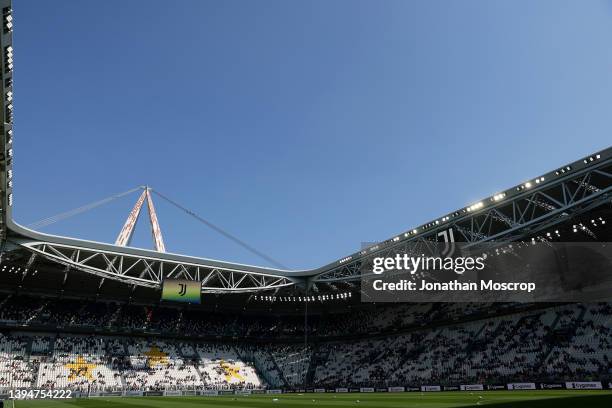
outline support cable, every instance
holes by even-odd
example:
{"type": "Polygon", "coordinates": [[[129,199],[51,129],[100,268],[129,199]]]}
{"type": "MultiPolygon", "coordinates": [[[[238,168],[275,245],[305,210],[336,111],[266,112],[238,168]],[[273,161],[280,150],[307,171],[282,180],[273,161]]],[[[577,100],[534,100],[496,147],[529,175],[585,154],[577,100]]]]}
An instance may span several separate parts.
{"type": "Polygon", "coordinates": [[[288,269],[287,267],[273,258],[261,252],[245,242],[219,227],[201,217],[197,214],[174,201],[156,190],[150,188],[151,191],[174,206],[183,211],[208,227],[252,253],[265,260],[276,267],[283,269],[288,269]]]}
{"type": "Polygon", "coordinates": [[[85,205],[68,211],[45,218],[27,225],[28,228],[35,229],[39,229],[55,223],[93,209],[139,190],[143,189],[142,185],[137,187],[105,198],[85,205]]]}

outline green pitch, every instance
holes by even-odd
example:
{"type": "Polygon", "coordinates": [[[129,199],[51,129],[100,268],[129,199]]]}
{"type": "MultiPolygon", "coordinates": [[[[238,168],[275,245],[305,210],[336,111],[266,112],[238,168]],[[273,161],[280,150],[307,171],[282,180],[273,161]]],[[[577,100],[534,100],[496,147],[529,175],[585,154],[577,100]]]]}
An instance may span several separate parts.
{"type": "MultiPolygon", "coordinates": [[[[374,408],[431,408],[476,407],[488,406],[492,408],[563,408],[567,407],[604,408],[612,408],[612,391],[564,391],[514,391],[478,392],[380,393],[322,394],[310,393],[301,395],[295,394],[204,397],[104,397],[85,399],[59,400],[23,400],[15,402],[15,408],[176,408],[267,408],[271,407],[296,408],[310,407],[327,408],[361,407],[374,408]]],[[[5,403],[5,407],[12,408],[12,402],[5,403]]]]}

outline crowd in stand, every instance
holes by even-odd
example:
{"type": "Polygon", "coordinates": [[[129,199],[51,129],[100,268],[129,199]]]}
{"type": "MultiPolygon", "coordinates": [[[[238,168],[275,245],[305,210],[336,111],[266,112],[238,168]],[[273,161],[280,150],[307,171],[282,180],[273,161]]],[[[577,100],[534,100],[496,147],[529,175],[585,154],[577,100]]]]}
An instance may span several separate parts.
{"type": "MultiPolygon", "coordinates": [[[[197,335],[249,338],[293,338],[304,335],[305,330],[303,315],[264,316],[260,314],[250,316],[213,313],[169,307],[103,302],[89,302],[84,300],[66,299],[40,299],[25,295],[10,295],[0,302],[0,322],[25,322],[34,325],[65,328],[70,327],[122,330],[138,330],[152,332],[197,335]]],[[[342,336],[347,333],[358,334],[366,334],[430,323],[456,319],[489,312],[489,304],[475,303],[454,304],[446,303],[371,305],[366,311],[362,309],[357,313],[330,314],[323,316],[311,316],[307,327],[308,335],[326,337],[342,336]],[[359,315],[358,319],[353,318],[355,314],[359,315]]]]}
{"type": "Polygon", "coordinates": [[[356,342],[327,344],[318,351],[327,354],[325,363],[317,366],[313,384],[330,387],[345,383],[347,376],[354,381],[354,385],[383,386],[433,383],[438,384],[457,384],[462,382],[483,383],[500,383],[514,381],[539,380],[543,381],[590,380],[609,379],[612,375],[612,307],[608,304],[591,305],[569,305],[490,318],[414,332],[378,340],[364,340],[356,342]]]}
{"type": "Polygon", "coordinates": [[[315,342],[296,342],[305,331],[298,318],[224,316],[220,314],[204,315],[179,309],[105,303],[93,304],[81,301],[31,300],[29,304],[20,297],[8,297],[0,305],[0,321],[20,323],[0,334],[0,388],[67,388],[84,390],[233,389],[277,388],[370,386],[379,387],[428,384],[489,383],[541,381],[609,380],[612,376],[612,303],[552,305],[513,309],[511,305],[470,304],[403,304],[310,319],[309,333],[315,342]],[[168,334],[182,329],[182,339],[160,338],[150,332],[136,338],[120,330],[104,335],[86,335],[66,334],[60,329],[44,333],[24,331],[22,327],[33,321],[55,322],[58,326],[94,326],[137,329],[146,328],[168,334]],[[271,333],[294,341],[276,342],[248,341],[271,333]],[[199,339],[202,333],[232,337],[216,341],[199,339]]]}

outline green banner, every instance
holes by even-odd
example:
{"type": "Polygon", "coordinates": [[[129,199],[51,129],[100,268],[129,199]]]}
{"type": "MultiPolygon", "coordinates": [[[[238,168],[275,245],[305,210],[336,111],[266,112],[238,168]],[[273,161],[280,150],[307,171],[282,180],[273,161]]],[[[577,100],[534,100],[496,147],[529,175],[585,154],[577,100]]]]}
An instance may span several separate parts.
{"type": "Polygon", "coordinates": [[[184,280],[164,280],[162,291],[162,300],[177,302],[182,302],[200,304],[201,302],[201,282],[184,280]]]}

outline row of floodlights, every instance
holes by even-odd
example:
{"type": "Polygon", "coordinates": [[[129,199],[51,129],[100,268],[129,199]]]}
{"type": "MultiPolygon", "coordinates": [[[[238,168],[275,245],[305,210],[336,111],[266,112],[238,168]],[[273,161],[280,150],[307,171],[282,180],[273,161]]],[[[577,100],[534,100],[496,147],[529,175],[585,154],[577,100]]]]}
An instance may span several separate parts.
{"type": "MultiPolygon", "coordinates": [[[[553,232],[546,232],[544,236],[532,237],[531,240],[533,244],[537,241],[551,241],[555,239],[561,238],[561,234],[558,229],[553,232]]],[[[602,217],[598,217],[590,220],[591,227],[597,227],[602,226],[606,224],[606,220],[602,217]]],[[[574,224],[572,226],[572,232],[576,233],[580,231],[589,231],[588,226],[581,222],[582,223],[574,224]]]]}
{"type": "Polygon", "coordinates": [[[14,62],[13,58],[14,56],[13,52],[13,48],[10,44],[4,48],[4,64],[5,74],[8,74],[12,72],[14,66],[13,63],[14,62]]]}
{"type": "MultiPolygon", "coordinates": [[[[17,266],[11,265],[10,266],[5,264],[4,266],[3,264],[0,272],[5,273],[3,272],[10,273],[16,273],[14,274],[28,272],[29,269],[26,267],[17,266]]],[[[34,275],[38,273],[38,272],[37,268],[31,273],[34,275]]]]}
{"type": "Polygon", "coordinates": [[[498,256],[514,252],[515,248],[520,248],[524,247],[528,245],[535,245],[539,242],[547,242],[552,241],[561,237],[559,230],[554,230],[554,232],[548,232],[543,236],[532,237],[530,243],[524,242],[517,242],[511,243],[505,246],[494,249],[494,253],[488,252],[483,253],[482,256],[486,259],[489,255],[493,255],[498,256]]]}
{"type": "Polygon", "coordinates": [[[3,19],[3,30],[5,34],[12,32],[13,26],[13,21],[12,10],[10,7],[6,7],[2,9],[3,19]]]}
{"type": "MultiPolygon", "coordinates": [[[[593,227],[597,227],[600,225],[606,225],[606,220],[602,218],[604,217],[599,217],[595,219],[591,219],[590,222],[593,227]]],[[[579,231],[580,230],[586,231],[588,227],[581,223],[578,224],[574,224],[572,227],[572,231],[575,233],[579,231]]]]}
{"type": "MultiPolygon", "coordinates": [[[[531,237],[531,244],[534,245],[538,242],[548,242],[560,239],[562,235],[558,229],[553,230],[555,231],[550,231],[536,237],[531,237]]],[[[507,253],[513,250],[514,245],[520,247],[522,243],[514,243],[504,247],[495,249],[495,255],[499,255],[507,253]]],[[[606,220],[602,217],[598,217],[590,220],[591,227],[595,227],[602,226],[606,224],[606,220]]],[[[580,231],[589,231],[587,226],[582,223],[572,225],[572,233],[576,233],[580,231]]]]}
{"type": "Polygon", "coordinates": [[[17,273],[21,271],[23,269],[20,267],[12,266],[8,267],[7,265],[3,265],[2,268],[2,272],[6,272],[17,273]]]}
{"type": "MultiPolygon", "coordinates": [[[[4,63],[4,74],[9,76],[5,79],[4,86],[7,90],[4,95],[5,103],[5,123],[13,124],[13,103],[12,80],[11,75],[13,71],[14,63],[13,45],[8,45],[3,49],[4,53],[3,57],[4,63]]],[[[13,28],[13,16],[11,7],[4,7],[2,10],[2,17],[3,33],[8,34],[12,32],[13,28]]],[[[10,128],[5,131],[5,139],[7,148],[6,155],[8,159],[12,159],[13,155],[13,150],[12,146],[13,140],[13,132],[10,128]]],[[[7,180],[8,188],[12,188],[13,184],[13,171],[8,165],[7,180]]],[[[9,207],[13,205],[13,195],[10,191],[7,198],[9,207]]],[[[4,266],[2,271],[6,270],[6,266],[4,266]]]]}
{"type": "MultiPolygon", "coordinates": [[[[471,213],[482,209],[485,205],[486,200],[484,200],[473,204],[460,210],[424,225],[420,227],[420,230],[417,228],[403,234],[403,237],[408,237],[412,235],[415,235],[421,230],[426,230],[430,228],[441,224],[448,221],[452,218],[467,213],[471,213]]],[[[516,191],[521,191],[529,189],[546,181],[546,177],[542,176],[524,183],[516,187],[516,191]]],[[[499,202],[505,199],[507,194],[506,192],[500,192],[489,198],[488,201],[495,203],[499,202]]],[[[558,176],[566,173],[572,170],[572,166],[566,166],[555,171],[555,175],[558,176]]],[[[583,162],[586,164],[602,158],[600,154],[598,154],[584,159],[583,162]]],[[[400,240],[402,236],[397,236],[391,239],[392,242],[396,242],[400,240]]],[[[340,264],[352,259],[352,257],[347,257],[340,261],[340,264]]],[[[378,249],[378,246],[369,248],[370,252],[378,249]]],[[[364,255],[368,252],[364,250],[360,253],[364,255]]]]}
{"type": "MultiPolygon", "coordinates": [[[[485,207],[485,201],[479,201],[451,214],[445,216],[438,220],[429,223],[422,226],[420,230],[426,230],[430,228],[446,222],[453,218],[462,214],[475,212],[485,207]]],[[[530,188],[535,184],[539,184],[545,181],[545,177],[539,177],[532,181],[529,181],[516,188],[518,192],[530,188]]],[[[495,203],[499,202],[506,198],[507,194],[506,192],[501,192],[495,194],[489,198],[489,202],[495,203]]],[[[407,237],[411,235],[416,235],[419,231],[419,229],[413,229],[412,231],[404,233],[403,236],[407,237]]],[[[400,238],[399,236],[392,239],[394,241],[398,241],[400,238]]]]}
{"type": "Polygon", "coordinates": [[[345,293],[311,296],[267,296],[255,295],[253,299],[258,301],[273,302],[287,302],[285,303],[294,302],[324,302],[332,300],[343,300],[348,299],[352,297],[352,292],[345,292],[345,293]]]}
{"type": "Polygon", "coordinates": [[[559,230],[554,230],[554,232],[546,232],[545,236],[541,236],[533,237],[531,239],[531,243],[535,245],[537,241],[538,242],[547,242],[552,241],[561,237],[561,232],[560,234],[559,230]]]}
{"type": "Polygon", "coordinates": [[[545,181],[545,177],[541,176],[543,177],[536,178],[535,180],[531,181],[529,181],[521,185],[516,187],[516,191],[520,191],[531,188],[535,184],[539,184],[545,181]]]}
{"type": "MultiPolygon", "coordinates": [[[[8,90],[5,95],[5,123],[13,123],[13,102],[12,104],[13,96],[12,91],[8,90]]],[[[11,74],[13,67],[13,49],[11,45],[5,47],[4,68],[5,74],[11,74]]]]}
{"type": "Polygon", "coordinates": [[[602,157],[598,154],[594,156],[589,156],[589,157],[584,159],[583,162],[586,164],[590,162],[592,162],[596,160],[601,158],[602,157]]]}
{"type": "MultiPolygon", "coordinates": [[[[389,242],[399,242],[403,235],[404,238],[416,235],[420,232],[439,225],[446,222],[450,221],[450,219],[463,214],[475,212],[481,210],[485,205],[485,200],[473,204],[460,210],[424,225],[419,228],[416,228],[401,235],[393,237],[389,242]]],[[[542,176],[524,183],[516,187],[516,191],[522,191],[527,190],[546,181],[546,177],[542,176]]],[[[495,194],[489,198],[489,202],[496,203],[505,199],[507,194],[506,192],[501,192],[495,194]]],[[[556,177],[572,171],[572,167],[568,165],[555,171],[556,177]]],[[[601,158],[600,153],[583,159],[583,163],[587,164],[595,161],[601,158]]],[[[360,255],[366,255],[370,252],[380,249],[380,243],[369,248],[360,251],[360,255]]],[[[348,256],[337,262],[343,264],[352,260],[354,256],[348,256]]]]}

